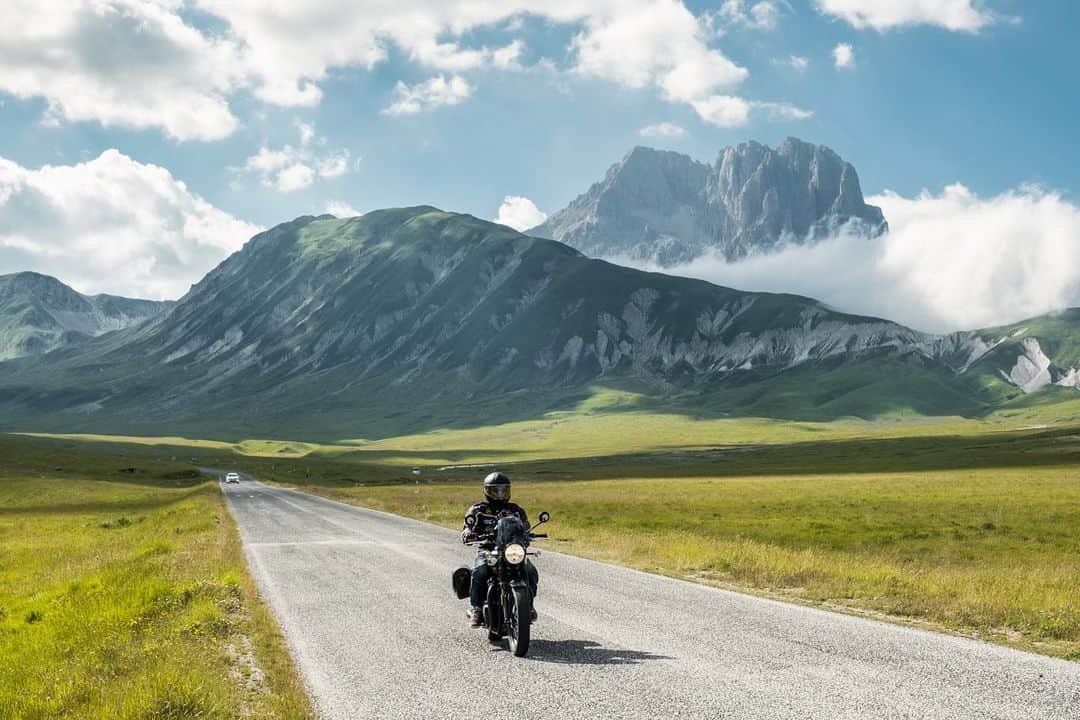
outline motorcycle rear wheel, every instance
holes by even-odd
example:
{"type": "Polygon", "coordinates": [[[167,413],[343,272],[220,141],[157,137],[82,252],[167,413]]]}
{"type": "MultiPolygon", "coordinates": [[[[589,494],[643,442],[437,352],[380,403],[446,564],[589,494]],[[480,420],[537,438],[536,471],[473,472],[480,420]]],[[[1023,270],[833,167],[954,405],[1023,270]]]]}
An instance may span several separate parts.
{"type": "Polygon", "coordinates": [[[509,610],[509,614],[507,618],[509,645],[511,652],[517,657],[524,657],[528,652],[530,643],[532,600],[531,592],[526,588],[515,588],[512,593],[512,606],[509,610]]]}

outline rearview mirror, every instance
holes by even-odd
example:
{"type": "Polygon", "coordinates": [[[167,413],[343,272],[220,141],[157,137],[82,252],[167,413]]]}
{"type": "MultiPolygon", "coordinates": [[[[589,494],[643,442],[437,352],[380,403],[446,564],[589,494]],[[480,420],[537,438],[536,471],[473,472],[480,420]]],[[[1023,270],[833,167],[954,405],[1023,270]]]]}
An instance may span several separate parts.
{"type": "Polygon", "coordinates": [[[476,518],[472,515],[468,515],[465,519],[465,525],[470,528],[474,527],[476,523],[476,518]]]}
{"type": "Polygon", "coordinates": [[[546,511],[540,513],[539,518],[539,524],[543,524],[549,521],[551,515],[546,511]]]}

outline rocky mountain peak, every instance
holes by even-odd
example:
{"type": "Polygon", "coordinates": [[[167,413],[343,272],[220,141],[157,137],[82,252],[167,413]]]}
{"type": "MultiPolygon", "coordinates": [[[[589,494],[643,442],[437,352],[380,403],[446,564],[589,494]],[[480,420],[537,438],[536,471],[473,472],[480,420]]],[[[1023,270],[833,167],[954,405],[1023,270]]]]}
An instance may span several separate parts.
{"type": "Polygon", "coordinates": [[[831,149],[788,137],[775,149],[753,141],[722,149],[712,167],[679,153],[636,146],[606,173],[605,178],[530,233],[565,242],[590,255],[655,261],[662,265],[675,265],[714,251],[731,260],[775,249],[781,245],[811,242],[830,235],[846,224],[871,237],[887,229],[881,209],[865,204],[856,170],[831,149]]]}
{"type": "Polygon", "coordinates": [[[0,276],[0,302],[16,298],[32,299],[43,303],[55,310],[85,310],[90,307],[86,298],[54,277],[30,271],[25,271],[12,274],[0,276]]]}

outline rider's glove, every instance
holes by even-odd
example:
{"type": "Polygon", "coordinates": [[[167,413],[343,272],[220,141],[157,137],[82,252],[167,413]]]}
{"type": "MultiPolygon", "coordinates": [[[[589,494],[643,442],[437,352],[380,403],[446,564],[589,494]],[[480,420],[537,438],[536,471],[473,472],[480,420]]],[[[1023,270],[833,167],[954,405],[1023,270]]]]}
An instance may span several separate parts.
{"type": "Polygon", "coordinates": [[[461,535],[462,543],[465,544],[475,539],[475,535],[467,529],[463,530],[461,535]]]}

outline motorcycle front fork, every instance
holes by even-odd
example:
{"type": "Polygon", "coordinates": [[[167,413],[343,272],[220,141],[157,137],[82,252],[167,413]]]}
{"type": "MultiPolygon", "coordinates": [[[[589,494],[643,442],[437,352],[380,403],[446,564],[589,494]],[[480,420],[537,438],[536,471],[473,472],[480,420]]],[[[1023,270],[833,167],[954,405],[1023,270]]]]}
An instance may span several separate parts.
{"type": "Polygon", "coordinates": [[[501,630],[503,625],[502,616],[502,600],[498,582],[489,583],[486,602],[483,611],[485,625],[490,629],[494,629],[501,630]]]}

